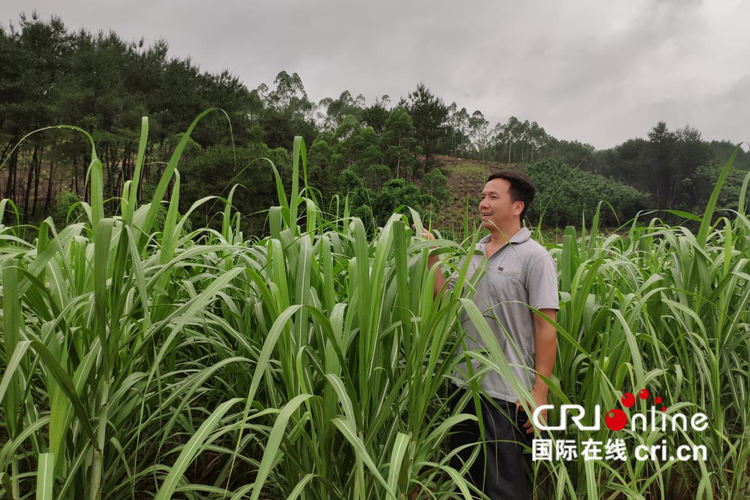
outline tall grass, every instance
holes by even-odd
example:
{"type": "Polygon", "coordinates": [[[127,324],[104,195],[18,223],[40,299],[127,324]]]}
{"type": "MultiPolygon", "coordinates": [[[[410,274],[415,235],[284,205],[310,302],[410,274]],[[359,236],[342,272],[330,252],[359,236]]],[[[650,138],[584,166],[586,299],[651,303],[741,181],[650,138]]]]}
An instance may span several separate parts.
{"type": "MultiPolygon", "coordinates": [[[[93,146],[89,175],[92,204],[82,204],[87,218],[58,229],[49,218],[41,223],[32,244],[20,238],[18,226],[0,227],[2,270],[2,345],[0,481],[8,498],[276,498],[341,499],[468,498],[478,494],[450,464],[452,452],[444,444],[452,426],[473,416],[451,413],[444,397],[462,337],[458,315],[468,313],[489,345],[488,351],[468,354],[483,361],[474,383],[490,369],[508,373],[508,365],[470,296],[478,272],[464,288],[465,268],[454,290],[434,300],[426,256],[435,243],[450,268],[480,236],[467,230],[465,242],[422,242],[419,215],[395,215],[370,238],[360,220],[349,217],[346,202],[341,213],[322,213],[307,179],[306,152],[301,138],[294,139],[292,192],[286,194],[275,166],[279,205],[268,210],[270,235],[258,241],[246,240],[232,205],[233,189],[225,200],[222,229],[185,229],[188,214],[213,198],[200,199],[186,214],[179,214],[179,158],[192,130],[207,112],[197,118],[176,149],[151,200],[139,206],[137,188],[149,126],[144,118],[135,177],[116,201],[103,200],[101,166],[93,146]],[[104,203],[120,203],[116,217],[105,217],[104,203]],[[167,208],[163,225],[155,228],[159,206],[167,208]]],[[[631,223],[625,237],[600,233],[597,217],[588,230],[567,229],[562,244],[550,246],[560,271],[559,355],[552,382],[551,401],[614,407],[622,392],[647,386],[670,402],[670,411],[698,409],[712,417],[709,432],[665,437],[708,445],[710,452],[706,462],[638,463],[583,462],[537,463],[537,498],[744,498],[748,493],[748,444],[750,328],[748,321],[750,228],[744,209],[716,219],[714,195],[696,233],[655,220],[631,223]]],[[[650,442],[664,437],[631,433],[629,442],[650,442]]],[[[13,203],[1,202],[0,217],[13,203]]],[[[592,436],[606,439],[606,429],[592,436]]],[[[472,395],[461,404],[476,404],[472,395]]]]}

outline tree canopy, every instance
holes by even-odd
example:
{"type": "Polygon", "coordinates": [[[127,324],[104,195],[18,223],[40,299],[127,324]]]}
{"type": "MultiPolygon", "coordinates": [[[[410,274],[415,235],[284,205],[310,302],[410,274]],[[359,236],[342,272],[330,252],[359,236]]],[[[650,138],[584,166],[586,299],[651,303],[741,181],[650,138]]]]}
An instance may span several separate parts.
{"type": "MultiPolygon", "coordinates": [[[[538,123],[513,116],[493,125],[483,110],[468,111],[454,102],[448,105],[422,81],[395,105],[387,94],[368,105],[365,96],[344,89],[336,98],[311,99],[298,72],[280,71],[272,83],[250,88],[228,69],[217,73],[204,72],[194,60],[169,56],[168,42],[125,41],[113,32],[70,31],[58,16],[45,21],[36,14],[19,16],[19,23],[0,28],[0,188],[3,198],[14,200],[24,221],[37,221],[59,211],[58,202],[69,207],[86,197],[86,171],[92,152],[85,135],[68,129],[50,129],[19,141],[28,133],[48,126],[73,125],[91,134],[104,167],[104,191],[111,201],[133,175],[142,116],[149,116],[149,138],[139,191],[151,189],[178,140],[199,113],[214,106],[224,110],[206,117],[191,134],[191,145],[180,165],[184,206],[208,195],[226,195],[234,182],[242,184],[245,194],[234,199],[246,215],[246,230],[256,233],[262,232],[267,208],[275,195],[267,159],[271,159],[282,172],[287,168],[293,136],[302,135],[309,146],[309,178],[324,206],[349,194],[353,208],[377,223],[387,211],[408,203],[428,212],[451,202],[450,185],[443,173],[435,170],[445,156],[469,158],[492,165],[530,168],[545,186],[544,171],[553,179],[564,165],[573,168],[567,174],[617,198],[628,187],[650,197],[629,193],[634,202],[623,205],[667,209],[693,210],[705,203],[710,192],[705,189],[737,145],[726,141],[705,141],[698,130],[688,125],[674,130],[661,120],[642,138],[632,138],[613,148],[599,151],[587,143],[555,138],[538,123]]],[[[740,151],[725,190],[739,189],[743,171],[750,169],[750,154],[740,151]]],[[[117,203],[109,202],[105,210],[116,210],[117,203]]],[[[207,210],[195,216],[213,217],[207,210]]],[[[564,210],[560,207],[559,220],[565,220],[564,210]]]]}

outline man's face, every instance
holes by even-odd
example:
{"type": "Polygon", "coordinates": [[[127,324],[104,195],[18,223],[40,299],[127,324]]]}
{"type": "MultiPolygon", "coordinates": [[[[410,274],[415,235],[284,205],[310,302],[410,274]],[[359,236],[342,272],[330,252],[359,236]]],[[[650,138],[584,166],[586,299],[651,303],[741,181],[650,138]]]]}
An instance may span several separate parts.
{"type": "Polygon", "coordinates": [[[492,231],[496,226],[500,228],[507,227],[513,222],[514,217],[519,217],[523,209],[523,202],[517,201],[513,201],[509,192],[510,186],[510,182],[504,179],[494,179],[486,183],[486,184],[481,194],[479,210],[485,228],[492,231]]]}

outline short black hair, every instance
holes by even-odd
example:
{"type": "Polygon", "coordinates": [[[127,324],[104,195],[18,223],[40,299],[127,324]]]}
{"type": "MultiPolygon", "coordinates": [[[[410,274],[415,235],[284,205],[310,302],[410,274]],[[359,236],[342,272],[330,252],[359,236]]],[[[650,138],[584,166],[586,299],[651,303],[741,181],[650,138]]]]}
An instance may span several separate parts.
{"type": "Polygon", "coordinates": [[[509,191],[513,202],[520,201],[524,203],[524,207],[520,215],[522,221],[534,198],[536,189],[532,180],[528,175],[520,171],[514,170],[501,170],[490,175],[487,182],[496,179],[504,179],[510,183],[509,191]]]}

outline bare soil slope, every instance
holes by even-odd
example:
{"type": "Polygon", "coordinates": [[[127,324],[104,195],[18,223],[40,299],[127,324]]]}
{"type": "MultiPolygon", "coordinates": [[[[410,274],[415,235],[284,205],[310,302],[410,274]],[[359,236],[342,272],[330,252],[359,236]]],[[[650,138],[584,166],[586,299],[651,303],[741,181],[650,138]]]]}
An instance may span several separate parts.
{"type": "Polygon", "coordinates": [[[438,166],[448,178],[448,188],[452,196],[452,200],[447,207],[442,208],[433,221],[433,226],[442,230],[453,230],[459,233],[463,231],[463,223],[467,210],[467,202],[470,223],[479,223],[477,212],[477,207],[480,195],[488,176],[495,171],[503,169],[517,169],[520,165],[488,162],[444,156],[436,156],[438,166]]]}

